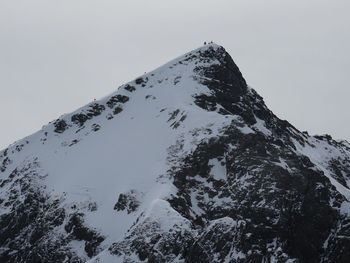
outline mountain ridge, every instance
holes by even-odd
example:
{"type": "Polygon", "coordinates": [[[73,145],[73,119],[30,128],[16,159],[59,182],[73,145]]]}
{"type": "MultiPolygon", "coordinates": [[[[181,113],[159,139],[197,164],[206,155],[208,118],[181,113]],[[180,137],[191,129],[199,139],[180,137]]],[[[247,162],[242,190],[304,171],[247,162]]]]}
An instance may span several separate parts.
{"type": "Polygon", "coordinates": [[[335,141],[329,136],[310,136],[275,116],[266,106],[262,98],[248,86],[239,69],[225,49],[215,44],[210,44],[189,52],[122,86],[115,92],[62,116],[32,135],[21,140],[0,152],[0,259],[5,262],[252,262],[345,262],[349,256],[350,238],[350,148],[348,144],[335,141]]]}

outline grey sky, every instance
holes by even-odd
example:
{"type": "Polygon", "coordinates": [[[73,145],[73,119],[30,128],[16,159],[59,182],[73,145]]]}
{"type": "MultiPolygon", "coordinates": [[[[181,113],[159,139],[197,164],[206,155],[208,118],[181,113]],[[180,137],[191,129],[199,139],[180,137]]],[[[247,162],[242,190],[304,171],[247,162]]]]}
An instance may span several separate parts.
{"type": "Polygon", "coordinates": [[[334,138],[350,139],[349,104],[350,48],[350,15],[350,1],[346,0],[226,0],[205,1],[185,0],[170,1],[166,0],[141,1],[73,0],[50,0],[12,1],[0,0],[0,148],[36,131],[48,122],[87,103],[92,100],[106,95],[122,84],[174,58],[211,40],[225,47],[240,68],[249,85],[258,91],[272,111],[282,119],[286,119],[301,130],[307,130],[312,134],[330,133],[334,138]]]}

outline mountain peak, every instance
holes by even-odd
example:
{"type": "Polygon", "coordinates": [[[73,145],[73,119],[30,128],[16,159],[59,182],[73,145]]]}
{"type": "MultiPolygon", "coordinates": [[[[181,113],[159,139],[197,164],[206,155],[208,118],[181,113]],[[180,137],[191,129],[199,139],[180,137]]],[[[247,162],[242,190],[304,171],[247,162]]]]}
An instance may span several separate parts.
{"type": "MultiPolygon", "coordinates": [[[[248,108],[256,102],[249,98],[243,98],[243,95],[252,94],[248,92],[249,89],[239,69],[230,56],[223,47],[216,44],[208,44],[193,50],[163,65],[156,69],[136,78],[132,81],[120,86],[117,91],[99,100],[94,101],[72,113],[64,115],[53,123],[53,130],[57,133],[62,133],[71,127],[75,127],[77,132],[85,128],[85,123],[89,123],[94,118],[103,114],[108,119],[121,112],[131,99],[139,93],[145,93],[146,100],[156,100],[164,107],[174,104],[185,104],[189,105],[194,103],[204,109],[211,111],[217,111],[223,114],[235,114],[246,112],[238,102],[243,101],[249,102],[248,108]]],[[[249,112],[243,114],[244,118],[249,122],[254,122],[253,117],[249,116],[249,112]]]]}
{"type": "Polygon", "coordinates": [[[334,141],[330,136],[310,136],[277,117],[268,109],[259,95],[248,86],[237,66],[224,48],[215,44],[209,44],[189,52],[121,86],[113,93],[62,116],[37,132],[11,145],[0,153],[0,262],[35,263],[73,262],[106,263],[112,262],[197,263],[253,262],[347,263],[349,259],[350,221],[350,149],[347,143],[334,141]]]}
{"type": "Polygon", "coordinates": [[[246,83],[239,69],[231,57],[226,51],[225,48],[216,44],[207,44],[196,49],[184,55],[185,59],[189,57],[194,57],[198,59],[197,63],[202,63],[207,66],[212,68],[206,72],[209,75],[205,77],[211,77],[215,80],[217,80],[225,84],[236,86],[241,85],[246,86],[246,83]]]}

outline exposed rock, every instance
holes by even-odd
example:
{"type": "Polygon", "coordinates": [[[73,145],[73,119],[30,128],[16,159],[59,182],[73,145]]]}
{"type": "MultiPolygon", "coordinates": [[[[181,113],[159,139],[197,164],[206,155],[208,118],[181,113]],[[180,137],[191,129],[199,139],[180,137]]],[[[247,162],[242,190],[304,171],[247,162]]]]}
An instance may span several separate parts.
{"type": "Polygon", "coordinates": [[[85,226],[84,225],[83,214],[79,213],[71,214],[68,222],[64,227],[64,228],[74,239],[81,240],[85,241],[85,250],[88,256],[91,257],[95,255],[97,251],[97,249],[99,245],[104,239],[104,238],[94,231],[85,226]]]}
{"type": "Polygon", "coordinates": [[[135,81],[135,83],[138,85],[142,85],[140,86],[145,87],[145,85],[148,81],[148,77],[142,78],[144,77],[139,77],[141,78],[137,78],[135,81]]]}
{"type": "Polygon", "coordinates": [[[61,120],[59,119],[54,122],[55,130],[53,130],[57,133],[62,133],[66,130],[68,126],[65,120],[61,120]]]}
{"type": "Polygon", "coordinates": [[[130,92],[132,92],[136,90],[137,89],[133,86],[128,84],[124,86],[124,89],[130,92]]]}
{"type": "Polygon", "coordinates": [[[142,195],[135,190],[131,190],[130,192],[124,193],[119,194],[118,200],[114,207],[114,210],[121,211],[126,210],[128,214],[129,213],[136,211],[140,204],[140,199],[142,195]]]}
{"type": "Polygon", "coordinates": [[[108,103],[106,103],[109,108],[113,108],[116,104],[120,103],[124,103],[128,101],[129,99],[129,97],[123,95],[119,95],[119,94],[115,96],[113,96],[106,102],[108,103]]]}
{"type": "Polygon", "coordinates": [[[120,113],[124,110],[120,107],[116,107],[113,111],[114,116],[115,115],[120,113]]]}
{"type": "Polygon", "coordinates": [[[105,107],[106,106],[95,103],[91,105],[90,105],[86,112],[72,115],[71,120],[73,122],[79,125],[79,126],[83,126],[86,121],[93,118],[93,117],[98,116],[105,110],[105,107]]]}

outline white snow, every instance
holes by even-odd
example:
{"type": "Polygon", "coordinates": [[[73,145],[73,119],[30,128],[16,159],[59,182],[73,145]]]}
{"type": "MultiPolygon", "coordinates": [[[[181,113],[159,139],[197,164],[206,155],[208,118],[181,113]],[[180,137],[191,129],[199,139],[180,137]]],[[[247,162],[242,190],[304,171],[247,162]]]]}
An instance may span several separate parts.
{"type": "Polygon", "coordinates": [[[219,180],[225,180],[227,179],[226,172],[226,167],[223,163],[222,165],[222,161],[219,161],[216,157],[215,159],[211,159],[208,164],[212,167],[210,173],[210,175],[212,175],[214,179],[219,180]]]}
{"type": "Polygon", "coordinates": [[[268,129],[266,128],[265,121],[262,120],[257,117],[255,117],[256,121],[256,125],[255,123],[252,128],[257,130],[261,132],[267,136],[271,136],[272,134],[272,132],[268,129]]]}

